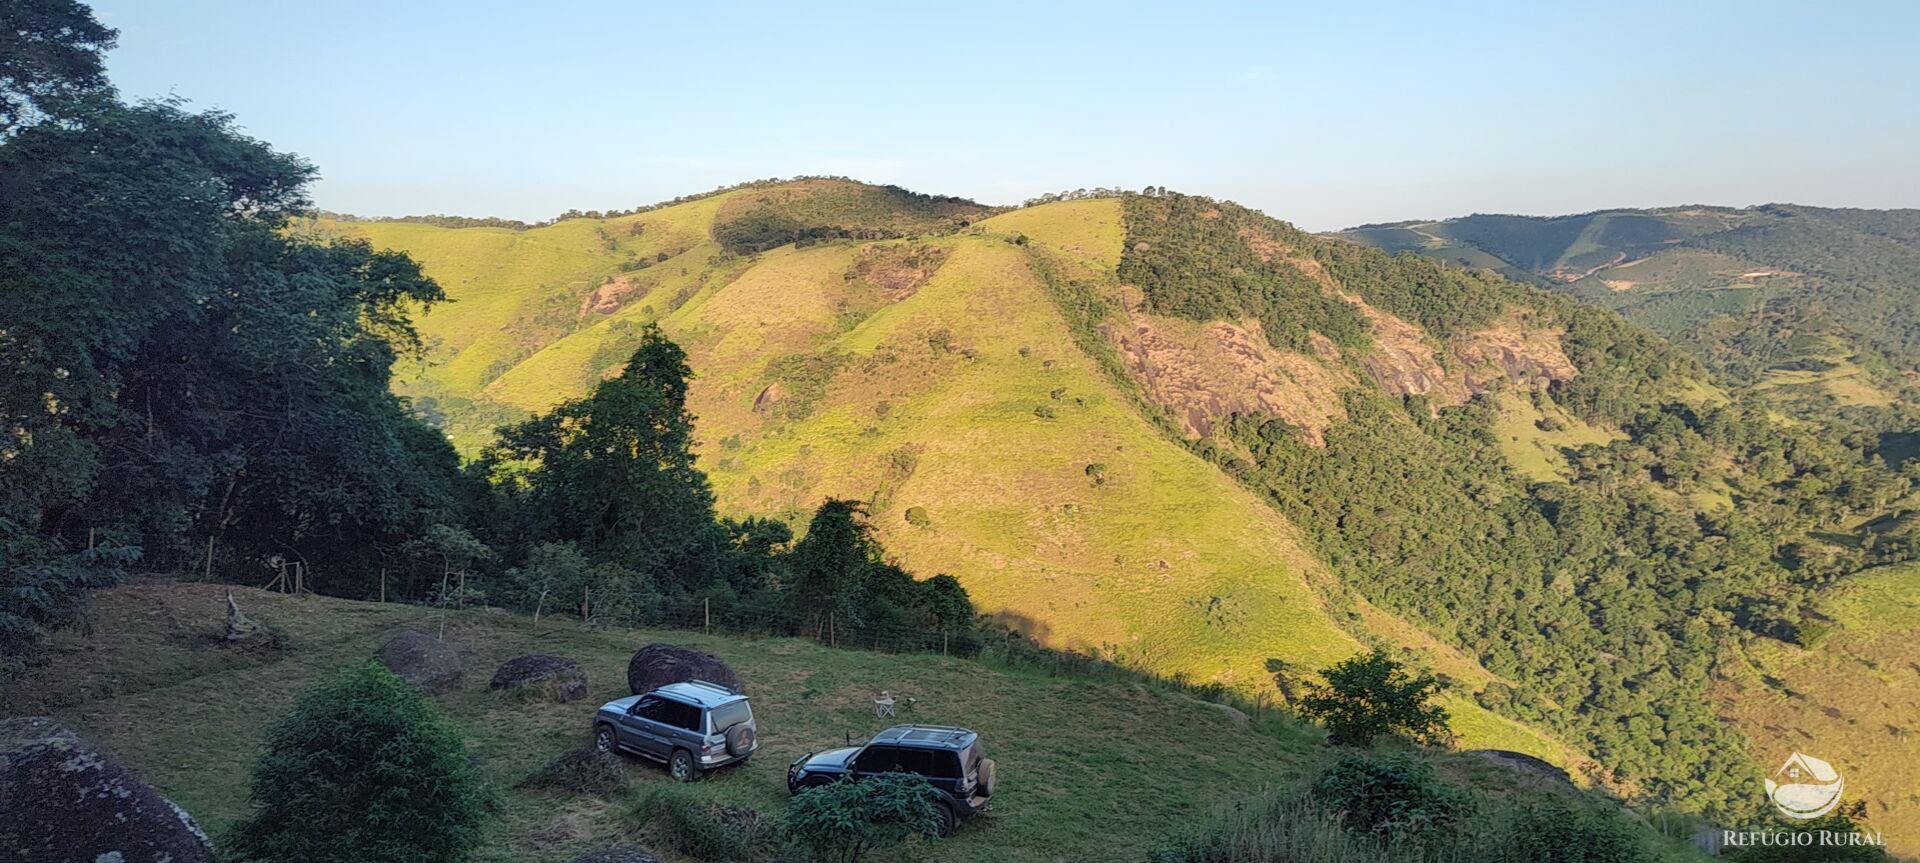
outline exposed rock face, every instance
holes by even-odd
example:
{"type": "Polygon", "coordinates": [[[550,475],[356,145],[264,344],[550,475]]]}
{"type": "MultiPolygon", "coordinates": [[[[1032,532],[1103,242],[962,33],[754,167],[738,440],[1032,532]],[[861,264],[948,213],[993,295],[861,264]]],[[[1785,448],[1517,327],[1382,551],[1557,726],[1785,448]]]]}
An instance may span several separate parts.
{"type": "MultiPolygon", "coordinates": [[[[1325,429],[1345,415],[1339,392],[1353,384],[1349,376],[1324,360],[1271,347],[1256,320],[1242,325],[1220,321],[1199,325],[1143,313],[1137,306],[1129,310],[1127,330],[1111,327],[1105,329],[1150,400],[1171,412],[1188,436],[1198,438],[1210,435],[1216,422],[1235,413],[1275,416],[1301,429],[1307,440],[1318,444],[1325,429]]],[[[1323,338],[1316,340],[1316,353],[1338,355],[1337,348],[1323,338]]]]}
{"type": "Polygon", "coordinates": [[[190,816],[122,767],[49,718],[29,717],[0,720],[0,857],[21,863],[60,863],[108,861],[123,863],[210,863],[214,858],[207,836],[190,816]]]}
{"type": "Polygon", "coordinates": [[[633,656],[628,669],[628,680],[631,691],[636,694],[644,693],[671,683],[702,680],[724,686],[736,692],[741,691],[742,685],[738,676],[726,663],[713,655],[664,643],[646,645],[633,656]]]}
{"type": "Polygon", "coordinates": [[[537,693],[550,700],[561,703],[570,702],[586,695],[586,673],[577,661],[567,657],[544,655],[526,655],[512,659],[501,665],[490,680],[489,689],[495,691],[505,690],[517,693],[537,693]]]}
{"type": "Polygon", "coordinates": [[[613,848],[581,855],[572,859],[569,863],[662,863],[657,856],[637,847],[626,846],[613,848]]]}
{"type": "Polygon", "coordinates": [[[1542,388],[1553,382],[1570,380],[1579,373],[1564,351],[1561,341],[1562,331],[1517,323],[1497,322],[1493,327],[1454,339],[1453,352],[1465,367],[1465,384],[1474,393],[1485,391],[1497,380],[1506,379],[1527,388],[1542,388]]]}
{"type": "Polygon", "coordinates": [[[408,630],[394,638],[381,648],[378,655],[381,662],[401,677],[431,692],[442,692],[457,686],[463,671],[463,662],[452,648],[430,636],[408,630]]]}

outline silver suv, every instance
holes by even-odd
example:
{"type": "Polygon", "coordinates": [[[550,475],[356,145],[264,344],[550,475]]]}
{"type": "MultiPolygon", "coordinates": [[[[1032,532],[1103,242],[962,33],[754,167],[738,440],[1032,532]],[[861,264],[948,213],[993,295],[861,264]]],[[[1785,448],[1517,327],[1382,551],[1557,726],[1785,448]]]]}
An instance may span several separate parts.
{"type": "Polygon", "coordinates": [[[674,780],[693,781],[707,770],[744,762],[757,750],[757,728],[747,696],[704,680],[670,684],[640,695],[631,696],[606,703],[597,712],[594,722],[594,747],[605,752],[626,751],[666,763],[674,780]]]}

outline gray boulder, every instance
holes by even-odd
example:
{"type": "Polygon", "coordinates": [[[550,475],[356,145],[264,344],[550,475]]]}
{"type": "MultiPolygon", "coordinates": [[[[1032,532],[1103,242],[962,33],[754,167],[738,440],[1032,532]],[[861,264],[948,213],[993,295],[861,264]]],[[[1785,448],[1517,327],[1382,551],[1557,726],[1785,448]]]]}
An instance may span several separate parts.
{"type": "Polygon", "coordinates": [[[509,660],[500,666],[490,680],[489,689],[526,697],[537,697],[564,704],[579,699],[586,694],[586,673],[577,661],[567,657],[547,655],[523,655],[509,660]]]}
{"type": "Polygon", "coordinates": [[[407,631],[392,639],[379,650],[378,657],[383,664],[402,678],[432,693],[444,692],[457,686],[463,672],[463,664],[457,652],[443,642],[418,632],[407,631]]]}
{"type": "Polygon", "coordinates": [[[638,695],[671,683],[701,680],[724,686],[735,692],[742,692],[742,684],[737,674],[724,662],[711,654],[663,643],[654,643],[646,646],[636,652],[629,664],[628,679],[631,692],[638,695]]]}
{"type": "Polygon", "coordinates": [[[0,849],[8,863],[59,863],[103,861],[126,863],[211,863],[214,854],[207,836],[190,816],[127,770],[48,717],[24,717],[0,720],[0,849]]]}

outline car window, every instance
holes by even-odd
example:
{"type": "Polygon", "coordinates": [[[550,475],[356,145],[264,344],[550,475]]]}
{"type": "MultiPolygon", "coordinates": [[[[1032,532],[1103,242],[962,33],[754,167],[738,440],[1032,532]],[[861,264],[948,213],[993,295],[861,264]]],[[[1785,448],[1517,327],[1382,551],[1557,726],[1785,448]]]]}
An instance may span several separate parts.
{"type": "Polygon", "coordinates": [[[924,775],[931,775],[935,752],[930,750],[912,749],[902,749],[898,752],[893,769],[924,775]]]}
{"type": "Polygon", "coordinates": [[[630,715],[650,719],[657,719],[662,702],[660,699],[650,697],[641,699],[630,710],[630,715]]]}
{"type": "Polygon", "coordinates": [[[960,778],[962,774],[961,769],[960,754],[953,752],[932,752],[931,767],[927,775],[939,778],[960,778]]]}
{"type": "Polygon", "coordinates": [[[893,769],[897,752],[894,748],[883,746],[871,746],[861,752],[855,761],[854,766],[857,771],[874,773],[887,771],[893,769]]]}
{"type": "Polygon", "coordinates": [[[718,732],[723,731],[733,726],[752,719],[751,709],[747,700],[741,700],[721,705],[713,709],[710,716],[713,731],[718,732]]]}
{"type": "Polygon", "coordinates": [[[686,730],[698,730],[700,725],[700,709],[696,706],[676,701],[668,701],[666,708],[662,713],[661,721],[669,725],[686,730]]]}

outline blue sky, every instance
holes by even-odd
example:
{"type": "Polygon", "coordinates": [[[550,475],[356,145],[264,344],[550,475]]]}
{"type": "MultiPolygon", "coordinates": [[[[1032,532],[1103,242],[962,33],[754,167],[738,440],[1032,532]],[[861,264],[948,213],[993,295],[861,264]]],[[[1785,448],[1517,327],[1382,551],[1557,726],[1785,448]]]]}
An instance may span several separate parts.
{"type": "Polygon", "coordinates": [[[1479,212],[1549,213],[1695,202],[1738,205],[1777,201],[1875,207],[1920,207],[1920,3],[1516,3],[1124,5],[1027,3],[726,5],[623,2],[261,2],[254,0],[96,0],[96,11],[122,34],[108,69],[127,98],[173,95],[236,114],[247,132],[318,163],[321,207],[370,215],[436,212],[541,219],[567,209],[623,208],[753,178],[831,173],[1000,204],[1075,186],[1156,186],[1235,199],[1311,229],[1479,212]]]}

